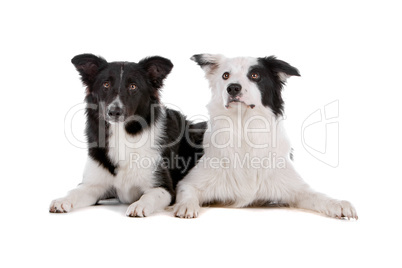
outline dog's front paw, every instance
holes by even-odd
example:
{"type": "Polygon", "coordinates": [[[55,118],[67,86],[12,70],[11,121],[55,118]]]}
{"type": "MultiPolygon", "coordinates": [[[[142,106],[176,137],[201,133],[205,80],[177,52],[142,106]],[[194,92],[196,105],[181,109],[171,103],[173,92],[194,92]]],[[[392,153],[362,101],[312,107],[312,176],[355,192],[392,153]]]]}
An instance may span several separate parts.
{"type": "Polygon", "coordinates": [[[148,204],[147,202],[140,200],[138,200],[129,206],[126,212],[126,216],[133,217],[145,217],[151,215],[154,210],[152,204],[148,204]]]}
{"type": "Polygon", "coordinates": [[[344,218],[353,219],[358,219],[358,217],[355,209],[351,203],[347,201],[341,200],[343,201],[337,200],[331,200],[327,205],[325,210],[324,213],[331,217],[334,217],[340,219],[344,217],[344,218]]]}
{"type": "Polygon", "coordinates": [[[175,204],[174,209],[174,214],[176,217],[183,218],[188,218],[186,219],[194,218],[198,217],[200,206],[196,203],[178,203],[180,204],[175,204]]]}
{"type": "Polygon", "coordinates": [[[65,198],[61,198],[59,199],[53,200],[50,205],[49,210],[50,213],[66,213],[70,211],[73,207],[73,205],[71,201],[65,198]]]}

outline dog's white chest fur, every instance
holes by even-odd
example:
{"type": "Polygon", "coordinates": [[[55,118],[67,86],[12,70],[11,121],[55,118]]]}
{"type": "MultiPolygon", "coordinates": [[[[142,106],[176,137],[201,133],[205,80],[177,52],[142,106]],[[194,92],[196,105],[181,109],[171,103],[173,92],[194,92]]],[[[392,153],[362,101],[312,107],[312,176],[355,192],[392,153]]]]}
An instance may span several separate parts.
{"type": "Polygon", "coordinates": [[[157,144],[155,144],[156,127],[153,126],[144,131],[139,135],[131,136],[126,132],[123,124],[115,124],[110,126],[110,131],[108,151],[108,155],[112,162],[114,164],[118,166],[113,185],[120,200],[125,203],[131,203],[140,197],[145,189],[149,189],[153,187],[154,180],[151,179],[156,168],[157,161],[159,161],[160,155],[157,144]]]}
{"type": "MultiPolygon", "coordinates": [[[[257,111],[253,111],[252,116],[249,110],[244,110],[240,115],[230,112],[227,116],[216,119],[217,117],[211,122],[211,131],[206,133],[204,137],[205,156],[202,159],[202,163],[208,170],[213,169],[212,177],[205,181],[201,179],[196,183],[203,184],[201,188],[207,188],[206,193],[211,195],[206,199],[232,203],[236,206],[244,206],[252,203],[260,199],[265,200],[269,197],[275,197],[275,193],[271,189],[270,185],[275,184],[272,174],[281,168],[286,168],[286,161],[289,156],[290,150],[289,142],[287,142],[281,121],[276,119],[273,115],[262,110],[260,115],[256,114],[257,111]]],[[[197,172],[197,167],[193,172],[197,172]]]]}

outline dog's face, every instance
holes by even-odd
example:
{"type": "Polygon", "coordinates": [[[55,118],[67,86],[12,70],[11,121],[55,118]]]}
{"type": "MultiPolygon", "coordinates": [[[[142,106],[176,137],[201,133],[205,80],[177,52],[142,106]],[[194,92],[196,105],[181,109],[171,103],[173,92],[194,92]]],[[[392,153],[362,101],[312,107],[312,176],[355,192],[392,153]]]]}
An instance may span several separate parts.
{"type": "Polygon", "coordinates": [[[220,103],[220,108],[225,109],[235,108],[244,105],[248,108],[253,109],[257,107],[263,107],[270,108],[275,115],[281,115],[283,111],[283,101],[281,95],[281,91],[284,83],[289,76],[300,76],[298,70],[287,63],[274,57],[258,58],[243,57],[235,58],[227,58],[222,55],[203,54],[193,55],[191,59],[198,63],[205,72],[211,88],[213,101],[220,103]]]}
{"type": "Polygon", "coordinates": [[[123,122],[129,120],[135,116],[145,116],[149,113],[151,104],[159,104],[159,89],[162,87],[164,78],[169,74],[173,66],[169,60],[161,57],[152,57],[143,59],[139,63],[127,62],[113,62],[109,63],[102,58],[91,54],[82,54],[74,57],[72,62],[80,74],[83,82],[87,87],[87,93],[91,100],[100,106],[100,115],[107,121],[111,123],[118,122],[123,122]]]}

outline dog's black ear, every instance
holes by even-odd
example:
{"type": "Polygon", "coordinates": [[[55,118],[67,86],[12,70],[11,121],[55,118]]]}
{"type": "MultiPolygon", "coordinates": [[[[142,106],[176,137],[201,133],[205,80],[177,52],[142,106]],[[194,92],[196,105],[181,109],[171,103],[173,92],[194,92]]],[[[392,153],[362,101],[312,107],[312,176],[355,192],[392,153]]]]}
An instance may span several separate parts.
{"type": "Polygon", "coordinates": [[[215,69],[219,67],[219,64],[224,57],[223,55],[217,54],[195,54],[197,55],[193,55],[190,59],[196,62],[207,74],[212,74],[215,69]]]}
{"type": "Polygon", "coordinates": [[[292,66],[286,62],[281,60],[279,60],[274,56],[269,56],[271,57],[259,58],[258,59],[264,66],[272,71],[278,77],[281,82],[286,82],[287,78],[291,76],[300,76],[298,69],[292,66]]]}
{"type": "Polygon", "coordinates": [[[99,72],[101,70],[108,65],[106,60],[100,57],[98,57],[92,54],[81,54],[76,56],[71,60],[71,61],[76,68],[79,73],[80,73],[81,77],[82,80],[85,85],[90,86],[94,81],[96,76],[99,72]]]}
{"type": "Polygon", "coordinates": [[[152,83],[155,88],[161,88],[163,85],[163,81],[171,71],[173,67],[173,66],[172,62],[168,59],[158,56],[152,56],[154,57],[149,57],[142,60],[139,63],[146,71],[150,78],[152,83]]]}

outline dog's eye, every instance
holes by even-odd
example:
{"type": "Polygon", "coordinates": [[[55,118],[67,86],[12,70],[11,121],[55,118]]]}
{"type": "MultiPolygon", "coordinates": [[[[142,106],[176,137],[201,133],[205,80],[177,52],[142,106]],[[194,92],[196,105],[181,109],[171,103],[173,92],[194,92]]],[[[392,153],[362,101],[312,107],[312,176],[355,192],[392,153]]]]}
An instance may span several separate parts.
{"type": "Polygon", "coordinates": [[[222,76],[223,79],[226,80],[230,77],[230,74],[227,72],[225,72],[222,76]]]}
{"type": "Polygon", "coordinates": [[[260,77],[258,73],[252,73],[251,76],[251,78],[255,80],[258,79],[260,78],[258,77],[260,77]]]}
{"type": "Polygon", "coordinates": [[[129,89],[132,90],[136,90],[137,88],[138,87],[134,84],[130,84],[129,89]]]}
{"type": "Polygon", "coordinates": [[[110,82],[107,81],[103,83],[103,87],[107,89],[110,88],[110,82]]]}

